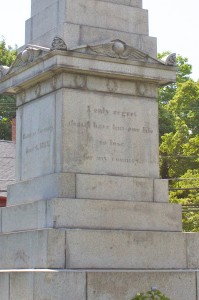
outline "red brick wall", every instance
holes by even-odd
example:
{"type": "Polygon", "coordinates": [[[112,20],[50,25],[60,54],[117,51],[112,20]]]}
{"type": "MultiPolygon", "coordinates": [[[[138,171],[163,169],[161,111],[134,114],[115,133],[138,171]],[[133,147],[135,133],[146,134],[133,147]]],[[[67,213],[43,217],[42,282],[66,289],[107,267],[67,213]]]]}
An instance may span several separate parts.
{"type": "Polygon", "coordinates": [[[5,207],[6,206],[6,202],[7,198],[5,197],[0,196],[0,207],[5,207]]]}
{"type": "Polygon", "coordinates": [[[16,119],[15,117],[12,121],[12,142],[16,143],[16,119]]]}

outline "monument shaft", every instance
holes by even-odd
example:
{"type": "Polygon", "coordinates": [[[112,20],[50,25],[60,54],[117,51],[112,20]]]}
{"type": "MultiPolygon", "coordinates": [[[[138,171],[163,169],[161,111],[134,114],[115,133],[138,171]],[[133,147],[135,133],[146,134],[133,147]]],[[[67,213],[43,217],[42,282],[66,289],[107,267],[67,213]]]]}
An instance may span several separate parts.
{"type": "Polygon", "coordinates": [[[148,36],[148,12],[142,8],[142,0],[32,0],[31,17],[26,23],[26,44],[21,50],[11,68],[0,66],[0,93],[16,94],[17,104],[17,183],[8,188],[8,206],[0,210],[0,277],[1,299],[6,300],[64,300],[130,300],[139,292],[144,292],[155,286],[173,300],[198,300],[197,283],[199,257],[198,253],[199,235],[182,233],[181,214],[181,205],[168,203],[168,181],[159,178],[158,125],[158,106],[157,95],[158,87],[175,81],[176,71],[174,55],[170,56],[165,62],[156,59],[156,39],[148,36]]]}

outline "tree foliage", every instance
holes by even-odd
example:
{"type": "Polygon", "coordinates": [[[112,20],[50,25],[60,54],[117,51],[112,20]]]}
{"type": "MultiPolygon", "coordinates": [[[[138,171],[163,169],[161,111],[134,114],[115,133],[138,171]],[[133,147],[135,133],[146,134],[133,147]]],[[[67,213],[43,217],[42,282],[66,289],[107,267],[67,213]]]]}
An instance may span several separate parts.
{"type": "MultiPolygon", "coordinates": [[[[198,191],[199,181],[187,180],[187,178],[198,178],[199,160],[199,124],[198,120],[199,114],[199,81],[195,82],[190,78],[191,74],[191,67],[188,63],[188,59],[178,56],[177,61],[178,70],[176,83],[164,87],[159,90],[160,124],[160,136],[161,174],[162,178],[179,178],[182,180],[171,180],[170,186],[172,190],[170,193],[170,198],[172,202],[176,202],[185,205],[198,205],[198,191]]],[[[199,231],[199,213],[188,210],[183,215],[183,220],[184,230],[189,231],[199,231]]],[[[164,52],[160,57],[165,54],[164,52]]]]}
{"type": "MultiPolygon", "coordinates": [[[[15,116],[16,112],[16,104],[15,97],[7,95],[0,95],[0,140],[11,140],[11,126],[12,120],[15,116]]],[[[10,66],[16,57],[16,50],[9,46],[7,48],[5,41],[3,40],[4,41],[0,41],[0,65],[3,65],[10,66]]]]}
{"type": "Polygon", "coordinates": [[[162,292],[156,289],[154,291],[152,288],[152,290],[145,293],[139,293],[131,300],[150,300],[154,299],[165,300],[170,300],[170,298],[166,297],[162,292]]]}

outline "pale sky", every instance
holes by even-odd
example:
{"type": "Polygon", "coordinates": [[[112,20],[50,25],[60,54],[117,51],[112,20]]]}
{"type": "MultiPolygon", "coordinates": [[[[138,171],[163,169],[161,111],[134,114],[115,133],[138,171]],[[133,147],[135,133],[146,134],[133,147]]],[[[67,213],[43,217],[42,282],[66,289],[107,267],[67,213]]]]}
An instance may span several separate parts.
{"type": "MultiPolygon", "coordinates": [[[[189,58],[189,63],[193,65],[193,74],[192,76],[196,81],[199,77],[199,36],[198,32],[199,24],[199,0],[174,0],[143,0],[143,8],[148,9],[149,11],[149,22],[150,36],[155,36],[158,40],[158,52],[160,52],[168,50],[184,56],[189,58]]],[[[30,17],[30,6],[31,0],[7,0],[1,2],[0,33],[0,40],[3,35],[7,43],[13,46],[16,44],[20,46],[24,44],[25,28],[25,20],[30,17]]]]}

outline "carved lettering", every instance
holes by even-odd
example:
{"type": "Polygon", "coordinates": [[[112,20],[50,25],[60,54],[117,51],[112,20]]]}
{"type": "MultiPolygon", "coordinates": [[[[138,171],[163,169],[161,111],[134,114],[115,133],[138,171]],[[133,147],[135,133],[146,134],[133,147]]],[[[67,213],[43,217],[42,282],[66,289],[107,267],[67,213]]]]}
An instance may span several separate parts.
{"type": "Polygon", "coordinates": [[[118,126],[114,124],[113,123],[112,129],[115,131],[123,131],[126,129],[122,126],[118,126]]]}
{"type": "Polygon", "coordinates": [[[120,143],[112,140],[108,141],[110,142],[110,146],[114,146],[123,147],[124,145],[124,143],[120,143]]]}
{"type": "Polygon", "coordinates": [[[153,130],[148,127],[143,127],[143,133],[150,134],[154,133],[153,132],[153,130]]]}
{"type": "MultiPolygon", "coordinates": [[[[116,102],[116,105],[109,105],[104,101],[96,102],[91,100],[86,106],[82,105],[81,114],[76,115],[75,110],[68,114],[69,118],[66,124],[68,127],[69,135],[74,136],[79,139],[77,146],[79,150],[82,154],[84,149],[85,153],[81,162],[82,166],[87,161],[92,161],[103,165],[106,170],[106,165],[110,166],[113,170],[115,165],[124,170],[126,165],[132,165],[131,169],[140,167],[146,163],[151,165],[157,163],[156,152],[152,158],[147,149],[149,140],[147,136],[153,134],[153,120],[150,116],[152,116],[153,110],[149,112],[149,117],[147,111],[142,111],[136,101],[134,105],[130,105],[128,101],[125,105],[121,105],[116,102]],[[136,146],[140,140],[140,149],[136,146]],[[83,146],[86,145],[86,152],[83,146]]],[[[155,141],[156,137],[152,137],[152,141],[155,141]]],[[[66,155],[66,157],[70,159],[70,155],[66,155]]],[[[88,163],[86,167],[92,165],[88,163]]],[[[74,156],[77,161],[78,157],[74,156]]],[[[79,105],[81,105],[81,101],[79,101],[79,105]]],[[[154,142],[154,150],[156,146],[154,142]]]]}
{"type": "Polygon", "coordinates": [[[104,129],[108,130],[110,128],[109,125],[102,124],[96,123],[98,122],[93,122],[93,127],[96,129],[102,129],[100,130],[104,129]]]}

